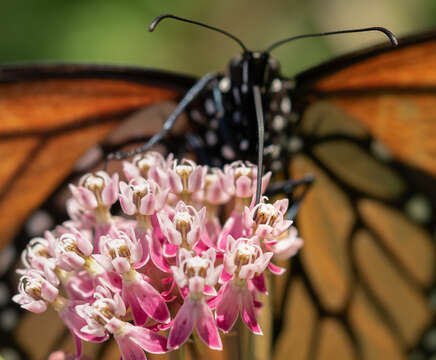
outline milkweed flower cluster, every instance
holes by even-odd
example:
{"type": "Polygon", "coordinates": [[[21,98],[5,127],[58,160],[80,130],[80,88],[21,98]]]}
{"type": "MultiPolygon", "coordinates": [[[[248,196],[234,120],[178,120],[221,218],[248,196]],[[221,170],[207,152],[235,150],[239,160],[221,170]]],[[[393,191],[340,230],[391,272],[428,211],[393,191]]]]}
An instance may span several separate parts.
{"type": "MultiPolygon", "coordinates": [[[[253,204],[257,180],[255,166],[249,163],[235,162],[221,169],[198,165],[190,160],[177,161],[171,155],[166,158],[156,152],[149,152],[124,163],[123,174],[126,181],[120,181],[117,173],[111,175],[101,171],[83,176],[77,185],[70,185],[72,196],[66,205],[70,219],[42,236],[31,240],[22,255],[23,269],[17,270],[21,277],[17,294],[12,298],[25,309],[37,313],[43,312],[50,306],[56,310],[76,340],[76,356],[81,357],[81,341],[104,342],[112,336],[118,344],[123,359],[146,359],[145,353],[165,353],[183,345],[195,329],[200,339],[212,349],[222,349],[220,330],[225,333],[231,330],[239,316],[254,334],[263,334],[256,318],[259,310],[258,293],[267,293],[265,271],[280,275],[285,270],[274,264],[274,259],[286,259],[295,254],[303,244],[290,220],[285,219],[289,200],[278,200],[272,203],[264,196],[259,204],[253,204]],[[111,213],[111,207],[119,201],[121,213],[116,216],[111,213]]],[[[262,179],[262,192],[267,188],[270,177],[268,172],[262,179]]]]}

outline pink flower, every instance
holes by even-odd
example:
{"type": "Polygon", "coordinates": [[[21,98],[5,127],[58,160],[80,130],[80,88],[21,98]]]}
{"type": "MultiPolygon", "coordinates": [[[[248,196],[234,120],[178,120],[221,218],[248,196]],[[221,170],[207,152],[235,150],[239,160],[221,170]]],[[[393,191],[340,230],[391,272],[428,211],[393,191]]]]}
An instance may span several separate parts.
{"type": "Polygon", "coordinates": [[[233,274],[235,278],[246,280],[250,280],[257,274],[263,273],[267,266],[273,254],[272,252],[263,253],[262,249],[256,244],[256,238],[240,238],[236,241],[232,236],[228,236],[228,249],[224,256],[224,268],[228,274],[233,274]]]}
{"type": "Polygon", "coordinates": [[[168,323],[170,319],[170,315],[164,299],[154,287],[150,285],[146,276],[136,271],[135,266],[142,266],[139,262],[142,257],[142,249],[139,243],[136,239],[133,231],[131,228],[129,233],[119,232],[111,236],[106,236],[102,237],[102,251],[108,261],[106,261],[122,278],[122,294],[123,298],[130,307],[136,324],[143,325],[147,319],[147,315],[158,322],[168,323]]]}
{"type": "Polygon", "coordinates": [[[297,229],[293,226],[291,226],[285,236],[278,238],[275,244],[271,246],[271,248],[274,254],[274,258],[281,260],[286,260],[293,256],[300,250],[304,243],[303,239],[301,239],[298,235],[297,229]]]}
{"type": "Polygon", "coordinates": [[[66,209],[69,216],[77,228],[92,229],[96,224],[96,218],[93,210],[89,210],[82,206],[80,202],[74,196],[67,200],[66,205],[66,209]]]}
{"type": "MultiPolygon", "coordinates": [[[[274,274],[280,274],[285,270],[271,263],[271,258],[286,259],[295,254],[303,244],[290,220],[284,219],[288,209],[288,200],[279,200],[270,204],[264,196],[259,204],[253,204],[257,181],[262,181],[262,193],[269,182],[270,173],[257,180],[257,167],[247,162],[237,161],[221,169],[198,165],[189,159],[175,160],[172,155],[165,158],[156,151],[134,156],[133,162],[124,162],[123,167],[128,182],[118,181],[118,174],[110,175],[103,171],[85,175],[77,186],[71,185],[72,198],[68,200],[67,209],[70,219],[57,226],[54,231],[31,240],[22,254],[23,269],[17,271],[21,276],[17,294],[13,298],[22,308],[38,313],[52,307],[70,330],[76,342],[75,359],[79,359],[82,352],[82,341],[101,342],[113,337],[117,343],[123,360],[146,360],[145,352],[162,353],[181,347],[195,330],[206,345],[213,349],[222,350],[219,328],[226,332],[231,330],[239,315],[251,331],[256,334],[262,333],[256,318],[260,305],[256,299],[258,292],[268,295],[265,279],[266,267],[274,274]],[[123,213],[113,217],[109,209],[119,200],[123,213]],[[174,301],[171,310],[174,316],[172,322],[167,303],[174,301]],[[168,340],[157,332],[169,330],[168,340]]],[[[52,354],[53,359],[66,360],[69,355],[60,352],[52,354]]]]}
{"type": "MultiPolygon", "coordinates": [[[[224,171],[221,175],[221,181],[223,189],[229,194],[238,198],[252,198],[256,191],[257,177],[257,166],[248,162],[236,161],[232,163],[224,166],[224,171]]],[[[262,193],[265,191],[271,177],[271,172],[267,172],[262,179],[262,193]]]]}
{"type": "Polygon", "coordinates": [[[54,249],[56,240],[51,232],[45,231],[45,238],[38,237],[31,240],[21,254],[21,260],[26,269],[36,269],[42,271],[47,279],[55,286],[59,286],[59,280],[55,272],[56,268],[56,260],[54,257],[54,249]]]}
{"type": "Polygon", "coordinates": [[[217,282],[222,270],[223,265],[214,266],[215,258],[215,252],[212,248],[205,252],[200,256],[195,256],[190,252],[184,249],[179,249],[179,265],[171,268],[174,274],[174,278],[180,289],[187,287],[189,291],[182,306],[179,310],[175,318],[169,334],[168,343],[170,349],[175,349],[181,346],[188,338],[195,327],[202,341],[212,349],[222,350],[222,343],[212,313],[206,302],[205,295],[206,286],[213,287],[217,282]]]}
{"type": "Polygon", "coordinates": [[[70,185],[70,189],[74,198],[76,199],[80,206],[84,208],[84,209],[93,210],[97,221],[97,223],[104,224],[108,223],[110,216],[108,209],[118,200],[118,175],[116,172],[111,178],[105,171],[99,171],[94,174],[87,174],[82,177],[79,182],[79,186],[70,185]]]}
{"type": "Polygon", "coordinates": [[[241,313],[241,317],[243,321],[252,332],[257,335],[262,335],[262,331],[257,321],[255,311],[254,295],[248,288],[247,283],[238,283],[234,281],[230,281],[225,283],[218,296],[216,308],[216,320],[218,328],[227,333],[232,329],[238,317],[238,314],[241,313]]]}
{"type": "Polygon", "coordinates": [[[152,180],[146,180],[141,177],[136,177],[127,184],[124,182],[120,182],[120,204],[125,214],[130,215],[152,215],[163,208],[166,202],[168,194],[170,190],[169,188],[162,190],[158,184],[152,180]]]}
{"type": "Polygon", "coordinates": [[[71,228],[69,232],[62,234],[56,243],[55,249],[55,253],[57,261],[57,265],[61,268],[67,271],[71,271],[83,268],[87,259],[89,259],[93,252],[93,245],[91,240],[86,233],[78,231],[77,229],[71,228]]]}
{"type": "Polygon", "coordinates": [[[99,287],[96,292],[95,296],[96,300],[92,304],[88,303],[76,306],[77,312],[86,322],[86,325],[81,329],[83,333],[93,336],[97,336],[106,340],[111,332],[119,347],[123,359],[146,360],[144,350],[151,353],[163,353],[167,351],[166,342],[166,338],[149,329],[131,325],[118,318],[126,314],[126,308],[121,297],[117,294],[112,295],[108,289],[99,287]]]}
{"type": "MultiPolygon", "coordinates": [[[[261,248],[256,244],[256,239],[241,238],[237,240],[230,236],[228,238],[228,248],[224,258],[224,268],[230,280],[225,283],[218,296],[216,310],[216,318],[218,327],[225,332],[231,331],[240,311],[242,320],[253,333],[258,334],[262,333],[255,316],[254,296],[253,292],[249,290],[249,284],[255,276],[261,275],[266,269],[273,254],[272,252],[263,253],[261,248]]],[[[251,284],[256,285],[253,281],[251,284]]]]}
{"type": "Polygon", "coordinates": [[[17,303],[23,308],[34,313],[40,313],[46,311],[47,307],[47,304],[54,302],[59,293],[57,288],[47,280],[42,272],[34,269],[20,270],[21,277],[19,281],[18,288],[19,293],[13,296],[12,300],[17,303]]]}
{"type": "Polygon", "coordinates": [[[199,201],[213,205],[218,205],[226,203],[230,200],[231,197],[230,194],[225,191],[223,187],[223,182],[221,179],[225,176],[221,169],[215,168],[211,168],[209,173],[206,174],[204,182],[204,186],[195,195],[195,200],[199,201]]]}
{"type": "Polygon", "coordinates": [[[204,186],[205,177],[207,172],[207,167],[202,166],[195,164],[195,162],[187,159],[183,159],[179,165],[176,159],[173,164],[173,168],[169,170],[169,184],[174,194],[183,195],[191,195],[201,190],[204,186]]]}
{"type": "MultiPolygon", "coordinates": [[[[121,285],[117,274],[106,270],[103,266],[102,256],[97,254],[93,254],[93,247],[90,235],[87,231],[79,231],[73,228],[66,228],[61,231],[71,231],[63,233],[57,241],[55,249],[56,261],[56,265],[60,268],[66,271],[80,271],[85,270],[90,275],[93,286],[100,284],[104,284],[114,289],[121,285]]],[[[80,277],[76,279],[67,279],[66,284],[67,288],[75,293],[74,297],[78,297],[86,296],[86,290],[89,286],[88,278],[80,277]],[[70,289],[69,283],[72,287],[70,289]]]]}
{"type": "Polygon", "coordinates": [[[105,326],[110,319],[114,316],[117,317],[123,317],[126,313],[126,307],[120,295],[116,293],[112,294],[110,290],[102,286],[97,286],[94,296],[94,301],[91,303],[85,303],[76,306],[76,311],[78,315],[86,321],[86,325],[83,325],[81,329],[80,329],[82,333],[93,336],[107,339],[108,337],[105,326]]]}
{"type": "Polygon", "coordinates": [[[187,205],[182,201],[179,201],[175,208],[175,213],[172,221],[166,211],[159,212],[157,216],[159,221],[160,229],[170,243],[180,247],[183,247],[191,249],[197,244],[203,231],[206,208],[204,207],[198,212],[193,206],[187,205]]]}
{"type": "Polygon", "coordinates": [[[167,339],[153,331],[146,328],[131,325],[130,323],[124,322],[114,317],[106,324],[106,329],[113,334],[114,338],[118,345],[122,358],[128,360],[147,360],[144,351],[154,354],[161,354],[167,352],[167,339]]]}
{"type": "Polygon", "coordinates": [[[245,207],[244,212],[244,223],[245,227],[251,230],[250,233],[251,236],[256,236],[262,240],[274,240],[285,232],[292,224],[292,220],[285,220],[284,217],[288,208],[288,199],[277,200],[274,204],[265,203],[265,196],[260,203],[251,208],[245,207]]]}
{"type": "Polygon", "coordinates": [[[149,152],[134,157],[132,163],[127,162],[123,162],[123,172],[129,182],[133,179],[139,177],[154,180],[162,189],[166,189],[169,185],[168,178],[168,170],[172,165],[172,157],[171,153],[166,160],[160,153],[154,152],[149,152]]]}

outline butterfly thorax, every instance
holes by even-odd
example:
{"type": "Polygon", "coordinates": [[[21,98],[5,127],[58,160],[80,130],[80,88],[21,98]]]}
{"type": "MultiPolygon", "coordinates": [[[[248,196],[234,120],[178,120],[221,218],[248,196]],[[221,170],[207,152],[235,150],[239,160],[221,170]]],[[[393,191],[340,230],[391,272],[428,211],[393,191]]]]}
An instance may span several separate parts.
{"type": "MultiPolygon", "coordinates": [[[[265,146],[267,151],[276,148],[278,134],[285,126],[277,128],[277,116],[281,118],[283,125],[286,121],[286,113],[290,111],[290,101],[288,97],[289,90],[287,81],[280,75],[280,63],[267,53],[255,52],[246,52],[231,59],[226,74],[219,76],[217,82],[204,92],[197,100],[204,105],[196,108],[204,108],[201,113],[191,112],[191,117],[196,124],[200,124],[204,132],[201,136],[207,150],[208,159],[203,159],[208,163],[216,165],[237,159],[249,160],[255,162],[257,157],[258,135],[256,111],[254,100],[253,88],[257,86],[261,93],[266,135],[265,146]],[[281,106],[285,97],[287,106],[281,106]]],[[[268,162],[268,155],[265,160],[268,162]]]]}

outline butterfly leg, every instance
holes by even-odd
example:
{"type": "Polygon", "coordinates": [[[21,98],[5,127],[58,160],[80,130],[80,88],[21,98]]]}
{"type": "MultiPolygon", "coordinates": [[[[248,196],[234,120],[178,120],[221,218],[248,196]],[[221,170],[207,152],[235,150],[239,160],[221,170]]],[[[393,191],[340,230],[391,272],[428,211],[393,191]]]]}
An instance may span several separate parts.
{"type": "Polygon", "coordinates": [[[184,112],[186,108],[196,97],[209,83],[217,78],[217,74],[213,73],[210,73],[205,75],[190,89],[179,103],[174,111],[164,123],[161,131],[156,134],[152,137],[143,145],[130,151],[119,151],[108,154],[106,161],[115,160],[122,160],[135,155],[146,152],[146,151],[163,139],[172,128],[178,117],[184,112]]]}
{"type": "Polygon", "coordinates": [[[311,186],[315,180],[314,176],[310,175],[307,175],[302,178],[297,180],[289,180],[272,183],[268,188],[265,195],[271,196],[279,194],[284,194],[291,200],[292,198],[292,203],[288,210],[287,217],[290,219],[294,219],[297,213],[302,202],[311,186]],[[294,196],[294,191],[301,186],[305,186],[302,191],[295,199],[294,196]]]}

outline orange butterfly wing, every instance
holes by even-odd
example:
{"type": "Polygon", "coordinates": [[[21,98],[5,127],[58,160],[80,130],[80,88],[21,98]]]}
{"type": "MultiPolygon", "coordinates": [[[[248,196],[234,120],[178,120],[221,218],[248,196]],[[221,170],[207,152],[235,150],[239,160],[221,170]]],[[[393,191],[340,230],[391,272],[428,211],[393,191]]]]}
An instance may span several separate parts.
{"type": "MultiPolygon", "coordinates": [[[[121,68],[100,66],[72,65],[8,67],[0,68],[0,159],[2,163],[0,173],[0,249],[13,238],[26,218],[33,209],[37,208],[71,171],[78,158],[90,148],[101,141],[125,119],[136,112],[154,103],[177,99],[195,82],[191,78],[133,68],[121,68]]],[[[153,135],[162,124],[150,122],[148,135],[153,135]]]]}
{"type": "Polygon", "coordinates": [[[275,349],[275,359],[281,359],[290,353],[294,359],[405,359],[410,352],[424,357],[432,351],[428,338],[434,323],[434,308],[430,306],[429,297],[435,278],[435,247],[432,236],[436,222],[435,218],[436,200],[434,194],[436,170],[436,33],[413,39],[405,39],[397,49],[383,47],[338,59],[302,74],[296,78],[294,105],[302,114],[295,136],[300,138],[303,149],[291,159],[290,172],[296,178],[312,172],[316,180],[301,208],[297,221],[305,246],[298,259],[292,262],[284,303],[285,314],[276,314],[284,319],[275,349]]]}
{"type": "Polygon", "coordinates": [[[402,161],[436,175],[436,110],[435,106],[436,82],[436,33],[429,33],[418,38],[403,39],[398,48],[388,49],[384,47],[352,56],[354,60],[347,58],[327,64],[301,75],[298,81],[312,83],[312,91],[318,92],[319,96],[328,98],[355,118],[364,123],[373,136],[381,141],[402,161]],[[324,76],[327,71],[336,67],[335,73],[324,76]],[[345,66],[351,62],[356,62],[351,66],[345,66]]]}

